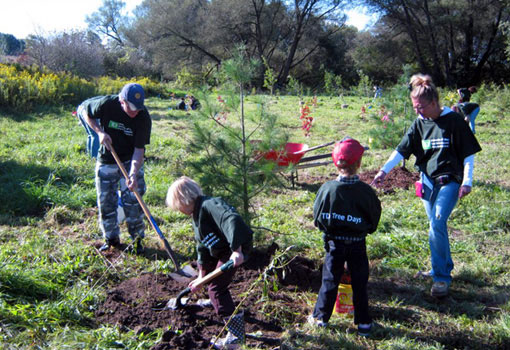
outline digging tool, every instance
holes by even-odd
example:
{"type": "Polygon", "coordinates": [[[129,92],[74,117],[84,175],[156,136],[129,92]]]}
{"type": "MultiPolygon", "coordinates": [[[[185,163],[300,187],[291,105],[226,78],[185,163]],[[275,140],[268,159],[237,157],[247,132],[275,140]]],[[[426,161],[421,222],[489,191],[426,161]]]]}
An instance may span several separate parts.
{"type": "MultiPolygon", "coordinates": [[[[154,219],[150,213],[141,196],[135,188],[133,191],[144,213],[151,224],[152,227],[156,232],[165,249],[172,261],[174,265],[176,270],[176,274],[187,277],[191,277],[197,273],[189,266],[186,266],[187,272],[182,270],[178,261],[177,260],[175,255],[168,242],[159,228],[154,219]]],[[[130,180],[128,174],[122,162],[118,156],[112,145],[110,145],[110,150],[126,181],[130,180]]]]}
{"type": "MultiPolygon", "coordinates": [[[[200,279],[196,284],[197,287],[201,286],[209,282],[220,275],[234,267],[234,260],[228,260],[228,261],[210,273],[200,279]]],[[[177,298],[173,298],[168,301],[166,308],[175,310],[181,308],[185,305],[182,301],[182,298],[190,293],[192,290],[188,287],[182,291],[178,294],[177,298]]]]}

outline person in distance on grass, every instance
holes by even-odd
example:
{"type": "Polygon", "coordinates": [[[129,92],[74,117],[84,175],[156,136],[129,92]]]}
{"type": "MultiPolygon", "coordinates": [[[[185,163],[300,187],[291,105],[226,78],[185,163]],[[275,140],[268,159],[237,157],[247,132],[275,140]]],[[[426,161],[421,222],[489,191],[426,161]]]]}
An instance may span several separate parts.
{"type": "Polygon", "coordinates": [[[358,325],[358,335],[368,336],[372,328],[372,320],[369,313],[367,286],[369,275],[369,264],[366,249],[365,236],[376,231],[381,215],[381,204],[375,192],[371,187],[360,180],[357,174],[360,168],[364,148],[357,140],[346,138],[335,145],[332,155],[334,163],[338,170],[339,174],[337,178],[322,185],[317,194],[313,207],[314,223],[323,233],[324,243],[326,254],[322,272],[322,283],[313,313],[307,318],[310,324],[320,326],[326,326],[332,314],[338,291],[338,287],[344,271],[345,261],[350,271],[353,294],[354,316],[354,323],[358,325]]]}
{"type": "Polygon", "coordinates": [[[106,242],[99,250],[106,251],[112,246],[120,246],[120,231],[117,219],[118,197],[118,190],[119,186],[129,234],[133,240],[133,245],[137,253],[144,252],[140,241],[144,236],[145,225],[143,219],[144,213],[133,192],[136,189],[140,195],[144,195],[146,188],[143,169],[145,146],[150,143],[151,123],[151,118],[144,104],[145,95],[142,85],[131,83],[125,85],[118,95],[98,96],[85,101],[78,107],[78,114],[99,137],[100,146],[95,169],[95,177],[100,226],[106,242]],[[129,180],[126,181],[110,151],[112,146],[129,174],[129,180]]]}
{"type": "Polygon", "coordinates": [[[449,108],[440,105],[438,92],[429,75],[416,74],[411,78],[410,87],[411,91],[410,95],[414,109],[418,116],[409,128],[400,143],[384,165],[374,178],[372,184],[377,187],[381,185],[385,178],[387,173],[403,159],[408,159],[412,154],[416,157],[415,166],[419,169],[421,178],[416,191],[417,195],[421,197],[429,220],[429,243],[431,254],[431,271],[421,274],[432,277],[433,283],[431,290],[431,295],[437,297],[447,296],[452,279],[451,272],[454,266],[451,256],[447,227],[449,217],[458,200],[471,192],[474,161],[474,154],[482,150],[479,143],[467,124],[460,115],[454,112],[449,108]]]}
{"type": "MultiPolygon", "coordinates": [[[[178,211],[191,217],[196,242],[197,258],[199,273],[198,279],[190,282],[189,286],[192,292],[197,292],[200,288],[195,285],[196,281],[214,270],[231,259],[234,263],[234,267],[241,265],[247,258],[252,248],[253,240],[253,233],[234,208],[218,197],[209,197],[204,195],[199,185],[190,178],[183,176],[178,179],[169,187],[166,198],[166,204],[173,210],[178,211]]],[[[216,312],[227,324],[228,333],[225,338],[212,340],[216,348],[235,348],[244,342],[245,335],[244,324],[244,311],[233,315],[235,308],[233,300],[228,288],[235,270],[231,269],[211,281],[208,286],[208,293],[212,304],[216,312]]]]}
{"type": "Polygon", "coordinates": [[[476,87],[472,86],[473,87],[457,89],[460,98],[458,103],[452,107],[454,111],[464,116],[465,121],[468,122],[474,135],[475,133],[475,120],[480,111],[480,106],[476,103],[470,102],[471,94],[477,91],[476,87]]]}

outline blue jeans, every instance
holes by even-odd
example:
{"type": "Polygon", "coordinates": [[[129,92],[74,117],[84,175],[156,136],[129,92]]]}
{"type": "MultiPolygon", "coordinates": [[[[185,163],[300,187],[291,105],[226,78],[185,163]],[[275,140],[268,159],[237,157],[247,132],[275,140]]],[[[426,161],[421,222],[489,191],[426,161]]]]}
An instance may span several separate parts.
{"type": "Polygon", "coordinates": [[[433,190],[430,200],[426,200],[422,199],[429,221],[429,243],[431,254],[431,266],[432,264],[431,274],[435,282],[446,282],[450,284],[452,279],[451,275],[454,265],[451,255],[447,227],[448,219],[456,204],[458,199],[459,183],[452,181],[445,185],[441,185],[435,184],[433,190]]]}
{"type": "Polygon", "coordinates": [[[471,131],[472,129],[473,134],[475,134],[475,120],[477,116],[480,111],[480,108],[478,107],[472,111],[469,116],[469,120],[471,131]]]}
{"type": "Polygon", "coordinates": [[[337,298],[338,288],[344,269],[344,264],[346,261],[351,274],[351,283],[353,292],[354,320],[354,324],[367,324],[372,321],[369,312],[367,286],[369,275],[369,264],[366,249],[366,245],[365,240],[348,244],[338,240],[328,240],[325,242],[326,248],[326,255],[322,272],[322,283],[314,310],[313,317],[324,322],[328,322],[332,314],[335,303],[337,298]]]}
{"type": "MultiPolygon", "coordinates": [[[[89,156],[93,158],[97,158],[98,152],[100,147],[99,138],[97,134],[87,123],[84,118],[84,109],[83,105],[78,106],[77,115],[80,122],[85,129],[87,133],[86,149],[89,156]]],[[[100,124],[99,120],[97,119],[98,124],[100,124]]]]}

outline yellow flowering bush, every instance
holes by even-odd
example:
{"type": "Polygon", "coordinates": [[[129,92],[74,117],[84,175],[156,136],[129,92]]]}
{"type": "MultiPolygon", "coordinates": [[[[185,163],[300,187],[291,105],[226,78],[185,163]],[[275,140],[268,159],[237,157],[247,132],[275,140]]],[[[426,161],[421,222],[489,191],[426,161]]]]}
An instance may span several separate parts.
{"type": "Polygon", "coordinates": [[[140,83],[144,88],[147,96],[164,96],[168,94],[165,86],[148,78],[125,79],[119,78],[102,77],[89,81],[67,73],[55,73],[48,70],[31,67],[22,67],[18,65],[0,64],[0,107],[7,107],[24,111],[28,111],[38,105],[78,104],[85,99],[97,95],[117,94],[125,83],[132,82],[140,83]]]}

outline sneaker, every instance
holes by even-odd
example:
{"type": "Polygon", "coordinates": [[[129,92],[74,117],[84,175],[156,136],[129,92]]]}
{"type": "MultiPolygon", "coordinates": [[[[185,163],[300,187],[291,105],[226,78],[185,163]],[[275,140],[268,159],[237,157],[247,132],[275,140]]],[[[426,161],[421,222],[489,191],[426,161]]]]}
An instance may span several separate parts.
{"type": "Polygon", "coordinates": [[[241,348],[240,340],[231,333],[229,331],[226,336],[222,338],[216,339],[218,338],[214,337],[211,339],[210,343],[214,349],[231,350],[237,350],[241,348]]]}
{"type": "Polygon", "coordinates": [[[365,337],[368,337],[370,334],[372,329],[373,323],[368,323],[370,324],[359,324],[358,327],[358,335],[365,337]]]}
{"type": "Polygon", "coordinates": [[[99,251],[104,251],[108,250],[112,247],[117,247],[120,245],[120,241],[118,237],[111,239],[107,239],[105,243],[99,248],[99,251]]]}
{"type": "Polygon", "coordinates": [[[315,327],[327,327],[328,323],[322,320],[316,319],[312,314],[308,316],[307,319],[308,324],[315,327]]]}
{"type": "Polygon", "coordinates": [[[142,244],[142,237],[138,236],[134,241],[133,243],[135,250],[136,254],[139,255],[143,254],[144,252],[144,248],[142,244]]]}
{"type": "Polygon", "coordinates": [[[436,282],[434,282],[431,288],[431,295],[434,297],[442,297],[448,295],[449,289],[448,283],[440,281],[436,282]]]}
{"type": "Polygon", "coordinates": [[[414,276],[414,278],[419,278],[426,279],[431,278],[433,277],[431,272],[429,271],[418,271],[414,276]]]}

